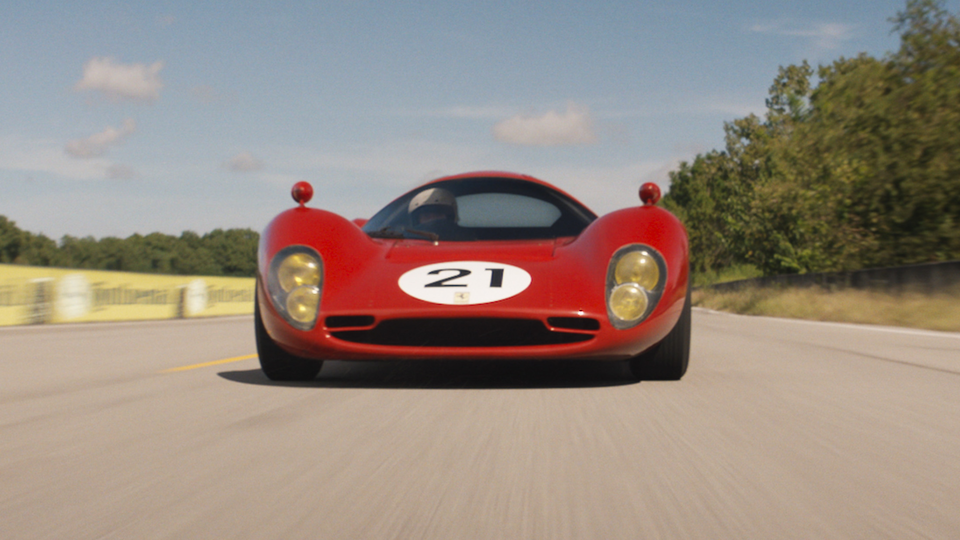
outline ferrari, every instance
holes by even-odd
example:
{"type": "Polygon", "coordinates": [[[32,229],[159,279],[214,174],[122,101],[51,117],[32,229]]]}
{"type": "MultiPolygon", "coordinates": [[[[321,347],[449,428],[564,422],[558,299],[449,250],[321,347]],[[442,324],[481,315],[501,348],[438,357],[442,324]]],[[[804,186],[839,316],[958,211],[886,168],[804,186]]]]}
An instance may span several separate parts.
{"type": "Polygon", "coordinates": [[[627,362],[633,377],[651,380],[679,380],[688,370],[691,318],[687,233],[675,215],[657,205],[661,192],[655,183],[641,185],[638,204],[599,217],[566,192],[531,176],[499,172],[476,172],[435,179],[395,199],[369,219],[350,220],[328,211],[306,206],[314,192],[309,182],[296,182],[291,194],[298,205],[279,214],[266,226],[259,243],[255,311],[255,336],[261,369],[271,381],[301,381],[316,378],[325,360],[586,360],[627,362]]]}

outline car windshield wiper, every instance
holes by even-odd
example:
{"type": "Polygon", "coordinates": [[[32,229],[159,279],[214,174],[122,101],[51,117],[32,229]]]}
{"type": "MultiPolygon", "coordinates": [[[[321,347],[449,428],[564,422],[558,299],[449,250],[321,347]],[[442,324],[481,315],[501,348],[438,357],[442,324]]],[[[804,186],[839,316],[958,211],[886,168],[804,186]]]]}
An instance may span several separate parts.
{"type": "Polygon", "coordinates": [[[431,241],[436,242],[438,241],[440,237],[437,233],[415,229],[409,228],[404,228],[404,232],[425,237],[430,239],[431,241]]]}
{"type": "Polygon", "coordinates": [[[376,238],[392,238],[401,239],[406,237],[406,234],[415,235],[427,238],[434,242],[439,241],[439,235],[432,232],[398,226],[386,226],[367,234],[371,237],[376,238]]]}
{"type": "Polygon", "coordinates": [[[403,238],[404,236],[402,228],[390,226],[386,226],[374,231],[366,233],[371,237],[374,238],[403,238]]]}

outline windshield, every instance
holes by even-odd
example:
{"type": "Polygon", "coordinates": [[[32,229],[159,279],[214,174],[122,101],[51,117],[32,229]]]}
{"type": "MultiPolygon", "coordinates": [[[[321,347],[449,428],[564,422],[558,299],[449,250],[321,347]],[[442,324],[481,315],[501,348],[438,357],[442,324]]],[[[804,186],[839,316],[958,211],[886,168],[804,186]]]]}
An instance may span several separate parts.
{"type": "Polygon", "coordinates": [[[450,241],[546,239],[579,235],[587,225],[596,219],[596,215],[568,197],[544,185],[518,179],[486,177],[451,180],[432,183],[411,192],[395,200],[371,218],[362,229],[372,237],[395,238],[413,238],[450,241]]]}

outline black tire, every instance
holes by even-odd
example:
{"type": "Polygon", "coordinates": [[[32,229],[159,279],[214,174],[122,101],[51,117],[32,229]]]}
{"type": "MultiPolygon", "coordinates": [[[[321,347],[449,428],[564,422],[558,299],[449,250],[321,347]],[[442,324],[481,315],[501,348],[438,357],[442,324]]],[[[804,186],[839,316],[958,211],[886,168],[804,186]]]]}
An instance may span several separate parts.
{"type": "Polygon", "coordinates": [[[255,302],[255,333],[257,349],[261,368],[268,379],[275,381],[309,381],[315,379],[321,368],[324,361],[307,359],[290,354],[278,346],[270,337],[262,323],[258,298],[255,302]]]}
{"type": "Polygon", "coordinates": [[[680,380],[687,371],[689,361],[691,326],[691,298],[689,285],[688,288],[685,303],[678,321],[673,329],[658,345],[630,360],[630,369],[633,376],[641,380],[680,380]]]}

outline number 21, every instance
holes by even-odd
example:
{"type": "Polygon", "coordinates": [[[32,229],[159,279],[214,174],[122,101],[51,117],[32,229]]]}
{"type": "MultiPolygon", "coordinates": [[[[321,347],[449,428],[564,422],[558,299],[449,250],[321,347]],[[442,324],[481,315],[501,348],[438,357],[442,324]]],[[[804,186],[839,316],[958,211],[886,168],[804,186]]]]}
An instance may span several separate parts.
{"type": "MultiPolygon", "coordinates": [[[[456,275],[449,276],[427,284],[423,287],[429,288],[440,287],[466,287],[466,284],[458,283],[451,283],[452,281],[469,275],[472,273],[470,270],[449,268],[451,269],[439,269],[428,272],[428,275],[438,275],[443,272],[456,272],[456,275]]],[[[504,268],[489,268],[485,269],[491,273],[489,287],[494,288],[501,288],[503,283],[504,268]]]]}

